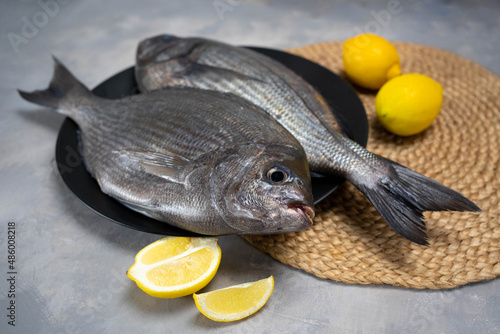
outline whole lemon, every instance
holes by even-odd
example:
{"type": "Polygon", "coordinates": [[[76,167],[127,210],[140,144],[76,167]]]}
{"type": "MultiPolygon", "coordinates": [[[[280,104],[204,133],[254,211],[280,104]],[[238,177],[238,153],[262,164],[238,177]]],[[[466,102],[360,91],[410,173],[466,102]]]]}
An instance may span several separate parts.
{"type": "Polygon", "coordinates": [[[372,34],[362,34],[346,40],[343,46],[343,61],[346,74],[351,81],[360,86],[371,89],[379,89],[387,81],[401,74],[399,55],[393,45],[382,37],[372,34]]]}
{"type": "Polygon", "coordinates": [[[429,77],[421,74],[404,74],[388,81],[379,91],[376,96],[375,103],[375,107],[377,116],[382,125],[389,131],[400,136],[410,136],[421,132],[430,126],[437,116],[441,108],[443,97],[443,90],[441,85],[429,77]]]}

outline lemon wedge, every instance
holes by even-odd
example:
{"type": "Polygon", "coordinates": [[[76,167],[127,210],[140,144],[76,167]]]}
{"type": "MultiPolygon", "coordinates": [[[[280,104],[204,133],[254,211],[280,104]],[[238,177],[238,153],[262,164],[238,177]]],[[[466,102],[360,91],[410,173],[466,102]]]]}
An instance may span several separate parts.
{"type": "Polygon", "coordinates": [[[237,285],[222,289],[200,294],[193,294],[196,305],[200,312],[211,320],[222,322],[227,322],[239,320],[249,316],[255,313],[265,305],[272,293],[274,288],[274,280],[272,275],[268,278],[254,282],[237,285]]]}
{"type": "Polygon", "coordinates": [[[182,237],[166,237],[147,246],[136,255],[135,262],[127,272],[127,276],[134,281],[145,292],[155,297],[164,298],[176,298],[191,294],[205,287],[215,275],[219,266],[221,258],[221,251],[217,243],[217,238],[213,237],[196,238],[182,237]]]}

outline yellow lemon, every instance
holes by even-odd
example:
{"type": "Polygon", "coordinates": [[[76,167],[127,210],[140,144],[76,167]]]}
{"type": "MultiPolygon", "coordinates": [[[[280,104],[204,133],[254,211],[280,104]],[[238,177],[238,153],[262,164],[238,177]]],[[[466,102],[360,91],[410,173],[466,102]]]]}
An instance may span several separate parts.
{"type": "Polygon", "coordinates": [[[137,255],[134,263],[127,272],[127,276],[134,281],[145,292],[155,297],[164,298],[176,298],[191,294],[205,287],[215,275],[220,264],[221,252],[215,237],[196,238],[180,237],[166,237],[155,242],[142,249],[137,255]]]}
{"type": "Polygon", "coordinates": [[[400,136],[410,136],[421,132],[430,126],[439,113],[441,107],[443,96],[443,90],[441,85],[429,77],[421,74],[406,74],[395,78],[386,83],[379,91],[376,96],[375,103],[375,107],[377,116],[382,125],[389,131],[400,136]]]}
{"type": "Polygon", "coordinates": [[[343,44],[343,61],[346,74],[349,79],[356,84],[365,88],[374,89],[379,89],[387,81],[401,74],[399,55],[393,45],[382,37],[372,34],[362,34],[349,39],[343,44]]]}
{"type": "Polygon", "coordinates": [[[242,319],[251,315],[263,307],[273,292],[274,286],[274,280],[272,275],[268,278],[254,282],[235,285],[230,287],[201,294],[193,294],[196,305],[200,312],[211,320],[222,322],[228,322],[242,319]]]}

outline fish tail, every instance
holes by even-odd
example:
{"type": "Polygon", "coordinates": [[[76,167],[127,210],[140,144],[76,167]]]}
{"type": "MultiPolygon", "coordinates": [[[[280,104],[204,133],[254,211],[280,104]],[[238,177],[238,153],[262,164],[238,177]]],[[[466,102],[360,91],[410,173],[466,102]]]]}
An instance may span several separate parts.
{"type": "Polygon", "coordinates": [[[70,116],[73,114],[73,110],[77,105],[90,102],[95,96],[91,93],[89,89],[76,79],[73,75],[57,58],[53,57],[55,64],[53,76],[48,88],[44,90],[38,90],[31,92],[26,92],[18,89],[19,94],[26,100],[36,104],[52,108],[58,112],[70,116]]]}
{"type": "Polygon", "coordinates": [[[381,215],[384,220],[399,234],[413,242],[423,245],[428,245],[427,229],[423,217],[423,211],[471,211],[480,212],[481,210],[478,206],[461,194],[429,178],[388,159],[375,155],[377,165],[384,166],[378,172],[372,173],[372,177],[368,177],[369,182],[355,184],[358,189],[364,193],[381,215]]]}

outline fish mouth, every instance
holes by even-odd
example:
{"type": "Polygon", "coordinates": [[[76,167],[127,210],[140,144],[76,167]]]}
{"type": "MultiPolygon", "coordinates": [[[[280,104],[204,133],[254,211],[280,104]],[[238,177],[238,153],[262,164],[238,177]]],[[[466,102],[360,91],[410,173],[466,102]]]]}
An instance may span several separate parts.
{"type": "Polygon", "coordinates": [[[309,220],[312,224],[315,213],[313,208],[309,205],[302,203],[290,203],[292,204],[288,204],[288,209],[293,210],[298,213],[298,215],[309,220]]]}

